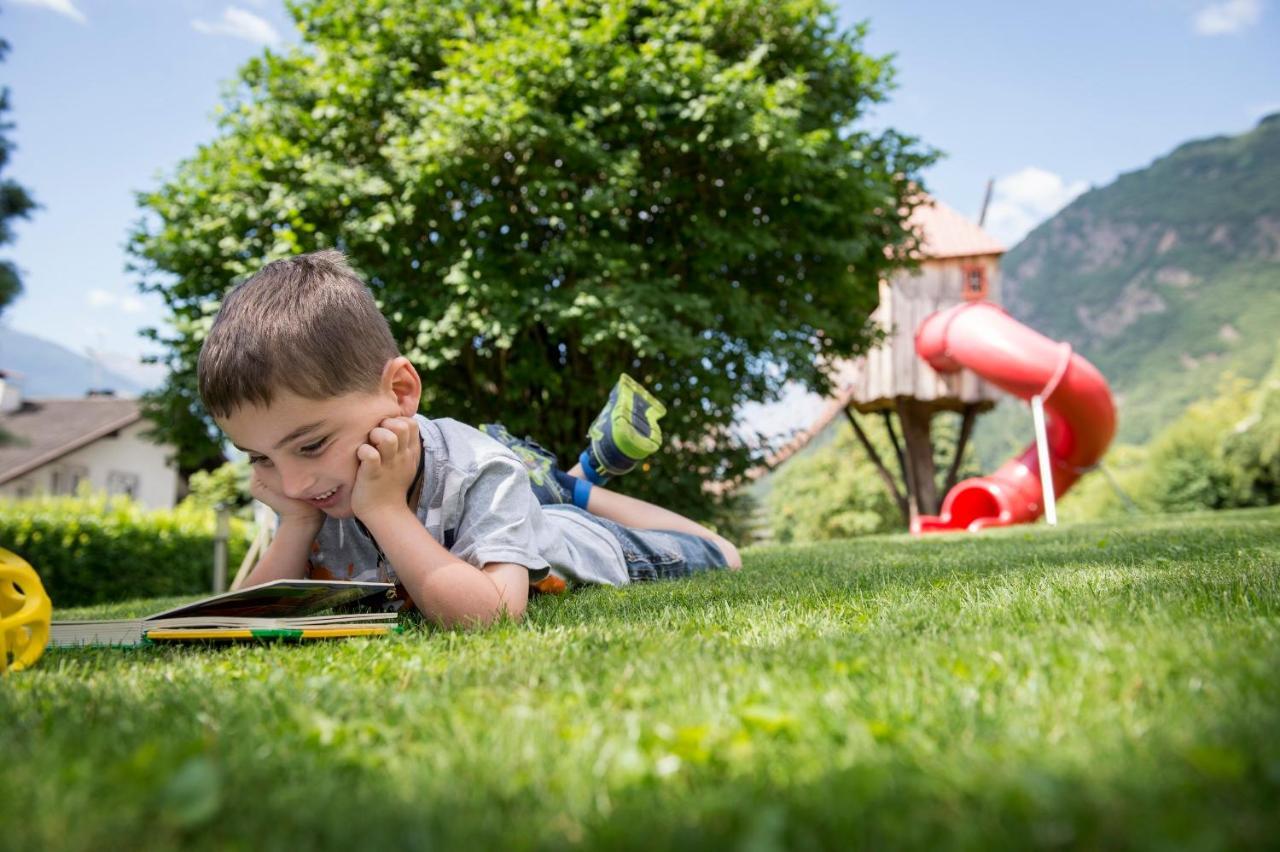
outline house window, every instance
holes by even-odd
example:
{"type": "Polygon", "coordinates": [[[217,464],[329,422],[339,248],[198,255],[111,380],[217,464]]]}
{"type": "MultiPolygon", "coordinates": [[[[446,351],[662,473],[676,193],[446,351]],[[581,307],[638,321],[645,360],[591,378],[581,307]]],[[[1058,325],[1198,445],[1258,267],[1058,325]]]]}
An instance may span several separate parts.
{"type": "Polygon", "coordinates": [[[107,490],[109,495],[123,495],[133,499],[137,498],[139,486],[139,477],[135,474],[116,471],[112,471],[108,474],[107,483],[107,490]]]}
{"type": "Polygon", "coordinates": [[[987,276],[985,268],[979,265],[967,265],[962,268],[962,293],[965,300],[976,301],[986,297],[988,290],[987,276]]]}
{"type": "Polygon", "coordinates": [[[82,482],[88,482],[88,471],[86,467],[77,465],[67,465],[54,469],[52,476],[52,482],[51,493],[55,495],[74,495],[82,482]]]}

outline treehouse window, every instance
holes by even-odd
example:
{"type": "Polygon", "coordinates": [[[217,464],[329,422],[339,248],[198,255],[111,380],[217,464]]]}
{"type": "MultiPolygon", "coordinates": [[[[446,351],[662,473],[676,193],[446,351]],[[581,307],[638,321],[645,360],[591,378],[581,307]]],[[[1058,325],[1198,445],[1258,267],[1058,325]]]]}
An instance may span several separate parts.
{"type": "Polygon", "coordinates": [[[987,296],[988,286],[986,271],[982,266],[973,265],[964,267],[962,292],[965,299],[970,301],[983,299],[987,296]]]}

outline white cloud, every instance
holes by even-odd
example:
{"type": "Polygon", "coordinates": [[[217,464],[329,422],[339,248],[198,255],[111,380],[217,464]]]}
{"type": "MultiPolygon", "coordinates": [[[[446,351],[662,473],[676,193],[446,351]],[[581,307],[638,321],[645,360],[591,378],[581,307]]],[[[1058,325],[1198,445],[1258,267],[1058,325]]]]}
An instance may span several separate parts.
{"type": "Polygon", "coordinates": [[[15,3],[47,9],[67,17],[81,24],[87,23],[87,19],[83,13],[76,8],[72,0],[13,0],[15,3]]]}
{"type": "Polygon", "coordinates": [[[102,289],[93,289],[88,292],[87,297],[90,307],[97,308],[117,308],[125,314],[135,314],[143,312],[146,306],[142,299],[134,295],[120,296],[102,289]]]}
{"type": "Polygon", "coordinates": [[[213,35],[225,35],[264,45],[273,45],[280,41],[280,35],[268,21],[253,13],[230,5],[224,11],[221,20],[213,23],[197,19],[192,21],[193,28],[202,33],[213,35]]]}
{"type": "Polygon", "coordinates": [[[1196,34],[1210,36],[1236,33],[1256,23],[1262,15],[1262,0],[1221,0],[1200,10],[1194,18],[1193,26],[1196,34]]]}
{"type": "Polygon", "coordinates": [[[1083,181],[1068,183],[1056,174],[1031,165],[1009,175],[997,179],[984,228],[1007,246],[1011,247],[1036,226],[1054,214],[1087,189],[1087,184],[1083,181]]]}
{"type": "Polygon", "coordinates": [[[116,300],[116,296],[106,291],[99,289],[94,289],[89,291],[88,296],[88,300],[91,307],[103,307],[113,304],[116,300]]]}

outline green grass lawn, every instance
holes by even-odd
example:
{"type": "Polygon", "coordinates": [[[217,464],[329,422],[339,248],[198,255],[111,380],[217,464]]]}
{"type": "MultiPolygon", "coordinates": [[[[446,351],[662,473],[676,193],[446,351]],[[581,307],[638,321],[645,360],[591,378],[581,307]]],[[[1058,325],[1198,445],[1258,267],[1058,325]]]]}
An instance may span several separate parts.
{"type": "MultiPolygon", "coordinates": [[[[332,848],[742,848],[957,847],[1272,848],[1280,841],[1280,510],[1263,510],[927,539],[893,537],[749,552],[742,573],[536,600],[525,623],[472,635],[415,629],[397,638],[320,644],[48,651],[36,667],[0,682],[0,847],[11,849],[332,848]]],[[[59,617],[154,612],[151,602],[59,613],[59,617]]]]}

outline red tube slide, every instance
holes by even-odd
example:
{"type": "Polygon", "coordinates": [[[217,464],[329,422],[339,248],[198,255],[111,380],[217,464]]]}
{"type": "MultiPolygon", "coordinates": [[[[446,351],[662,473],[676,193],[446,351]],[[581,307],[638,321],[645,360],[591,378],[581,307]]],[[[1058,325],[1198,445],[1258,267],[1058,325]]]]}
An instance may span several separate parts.
{"type": "MultiPolygon", "coordinates": [[[[915,335],[916,353],[941,374],[968,369],[1005,391],[1027,401],[1038,393],[1044,402],[1049,459],[1055,496],[1062,496],[1081,475],[1100,460],[1114,435],[1117,417],[1107,381],[1093,365],[1072,350],[1070,344],[1054,342],[1010,317],[1004,310],[988,302],[970,302],[935,313],[922,322],[915,335]]],[[[944,498],[939,516],[920,516],[913,525],[913,533],[955,530],[978,531],[985,528],[1031,522],[1043,513],[1043,491],[1035,440],[991,475],[960,481],[944,498]]]]}

